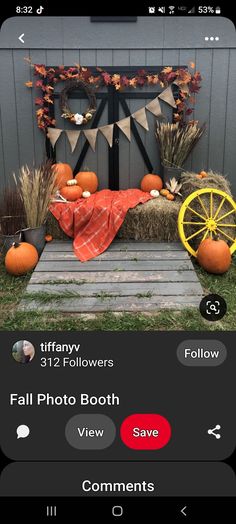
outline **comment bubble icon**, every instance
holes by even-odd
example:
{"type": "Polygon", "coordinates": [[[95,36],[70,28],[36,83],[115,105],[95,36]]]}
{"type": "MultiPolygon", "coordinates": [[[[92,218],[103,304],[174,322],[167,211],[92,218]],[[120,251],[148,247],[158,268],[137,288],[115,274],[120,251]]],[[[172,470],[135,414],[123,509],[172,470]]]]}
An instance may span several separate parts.
{"type": "Polygon", "coordinates": [[[21,425],[19,425],[16,430],[17,435],[17,439],[23,438],[27,438],[29,436],[30,432],[30,430],[28,426],[23,424],[21,425]]]}

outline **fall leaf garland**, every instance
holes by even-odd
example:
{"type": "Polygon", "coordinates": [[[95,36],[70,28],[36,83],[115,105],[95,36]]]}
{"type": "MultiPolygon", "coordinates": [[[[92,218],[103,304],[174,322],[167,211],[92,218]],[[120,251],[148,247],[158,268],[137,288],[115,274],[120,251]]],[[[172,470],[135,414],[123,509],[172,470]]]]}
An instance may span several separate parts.
{"type": "Polygon", "coordinates": [[[42,64],[33,64],[28,57],[26,60],[34,70],[34,76],[39,77],[34,81],[29,81],[25,83],[26,87],[40,89],[40,93],[35,97],[35,105],[38,106],[36,113],[38,127],[46,131],[48,126],[54,126],[56,122],[54,118],[50,116],[50,105],[54,105],[54,87],[58,82],[73,79],[92,85],[95,89],[104,86],[113,85],[116,90],[120,91],[126,88],[135,88],[146,85],[160,85],[161,88],[165,88],[174,83],[178,86],[179,90],[176,102],[177,107],[174,116],[174,122],[184,122],[186,116],[192,114],[195,101],[195,95],[199,92],[202,78],[200,72],[194,70],[195,64],[191,62],[188,68],[174,68],[170,66],[163,68],[159,74],[150,74],[144,69],[137,71],[136,75],[129,78],[125,75],[117,73],[111,74],[99,67],[96,68],[97,75],[92,74],[91,69],[87,67],[83,67],[79,64],[68,68],[62,65],[53,68],[49,68],[42,64]]]}

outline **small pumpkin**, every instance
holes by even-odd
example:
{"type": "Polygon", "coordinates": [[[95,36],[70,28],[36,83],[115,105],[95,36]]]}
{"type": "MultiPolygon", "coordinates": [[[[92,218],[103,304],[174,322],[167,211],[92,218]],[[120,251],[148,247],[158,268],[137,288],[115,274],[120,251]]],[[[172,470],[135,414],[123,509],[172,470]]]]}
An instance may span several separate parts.
{"type": "Polygon", "coordinates": [[[158,190],[153,189],[153,190],[150,191],[150,195],[154,198],[160,197],[159,196],[160,194],[158,190]]]}
{"type": "Polygon", "coordinates": [[[174,201],[175,200],[175,196],[171,193],[170,193],[166,195],[166,199],[170,201],[174,201]]]}
{"type": "Polygon", "coordinates": [[[60,190],[60,193],[62,197],[69,201],[75,201],[81,198],[83,190],[82,189],[79,185],[75,184],[77,185],[67,185],[60,190]]]}
{"type": "Polygon", "coordinates": [[[35,247],[31,244],[24,242],[18,243],[14,242],[11,247],[8,251],[5,258],[5,265],[7,272],[13,275],[18,276],[23,275],[32,270],[36,265],[38,261],[38,253],[35,247]]]}
{"type": "Polygon", "coordinates": [[[79,185],[82,189],[84,191],[89,191],[90,193],[94,193],[97,191],[98,185],[98,180],[97,176],[94,172],[88,171],[80,171],[75,177],[79,185]]]}
{"type": "Polygon", "coordinates": [[[171,192],[167,189],[161,189],[160,194],[165,197],[171,192]]]}
{"type": "Polygon", "coordinates": [[[46,236],[45,234],[45,240],[46,242],[50,242],[54,239],[53,238],[51,234],[47,234],[46,236]]]}
{"type": "Polygon", "coordinates": [[[78,184],[77,180],[75,179],[70,179],[72,180],[68,180],[66,185],[69,186],[73,186],[78,184]]]}
{"type": "Polygon", "coordinates": [[[196,177],[196,178],[201,179],[203,178],[201,174],[197,174],[196,177]]]}
{"type": "Polygon", "coordinates": [[[52,169],[55,173],[56,181],[56,185],[58,189],[60,189],[66,185],[67,181],[73,178],[73,173],[72,169],[70,165],[66,163],[57,163],[52,165],[52,169]]]}
{"type": "Polygon", "coordinates": [[[206,178],[208,175],[206,171],[203,170],[198,174],[201,175],[201,178],[206,178]]]}
{"type": "Polygon", "coordinates": [[[208,272],[215,274],[222,274],[226,272],[229,268],[231,263],[231,255],[229,247],[227,243],[223,240],[216,237],[215,239],[211,238],[208,238],[202,241],[198,249],[197,254],[197,260],[200,266],[208,272]]]}
{"type": "Polygon", "coordinates": [[[82,194],[82,197],[85,198],[89,198],[91,195],[92,194],[88,191],[84,191],[82,194]]]}
{"type": "Polygon", "coordinates": [[[155,174],[147,174],[142,178],[141,183],[141,190],[145,192],[149,192],[154,189],[158,190],[159,192],[163,187],[163,182],[160,176],[155,174]]]}

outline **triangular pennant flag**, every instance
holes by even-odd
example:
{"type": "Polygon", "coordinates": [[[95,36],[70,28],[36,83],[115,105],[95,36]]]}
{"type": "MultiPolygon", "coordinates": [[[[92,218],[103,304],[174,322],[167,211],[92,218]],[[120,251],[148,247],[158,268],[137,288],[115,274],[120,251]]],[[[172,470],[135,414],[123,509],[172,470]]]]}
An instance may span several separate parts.
{"type": "Polygon", "coordinates": [[[105,126],[99,127],[99,129],[106,139],[110,147],[112,147],[113,142],[113,138],[114,124],[110,124],[105,126]]]}
{"type": "Polygon", "coordinates": [[[145,107],[144,107],[132,114],[132,116],[145,130],[149,130],[146,114],[145,107]]]}
{"type": "Polygon", "coordinates": [[[54,128],[48,127],[47,131],[47,135],[50,141],[53,148],[55,147],[55,145],[63,130],[61,129],[54,128]]]}
{"type": "Polygon", "coordinates": [[[115,124],[118,126],[128,139],[130,142],[131,138],[130,120],[130,117],[126,117],[126,118],[120,120],[115,124]]]}
{"type": "Polygon", "coordinates": [[[94,152],[95,152],[96,146],[96,141],[98,130],[98,128],[93,128],[95,129],[83,130],[83,132],[90,145],[94,152]]]}
{"type": "Polygon", "coordinates": [[[67,131],[65,131],[69,141],[71,149],[72,154],[73,153],[76,147],[80,134],[81,131],[65,130],[67,131]]]}
{"type": "Polygon", "coordinates": [[[170,86],[164,90],[159,96],[158,94],[158,98],[164,101],[174,108],[176,108],[176,106],[171,86],[170,86]]]}
{"type": "Polygon", "coordinates": [[[161,115],[161,110],[160,103],[158,97],[155,98],[155,99],[150,102],[146,105],[146,109],[156,116],[158,116],[157,117],[161,115]]]}

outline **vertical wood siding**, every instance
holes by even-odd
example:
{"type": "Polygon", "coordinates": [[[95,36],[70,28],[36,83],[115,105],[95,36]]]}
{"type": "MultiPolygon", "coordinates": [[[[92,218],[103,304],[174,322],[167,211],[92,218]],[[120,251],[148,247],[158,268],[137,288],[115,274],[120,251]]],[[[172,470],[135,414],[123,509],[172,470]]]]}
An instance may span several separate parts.
{"type": "MultiPolygon", "coordinates": [[[[236,108],[235,99],[236,71],[236,49],[220,48],[214,49],[141,49],[68,49],[64,50],[56,49],[29,49],[1,50],[1,73],[0,96],[1,104],[0,127],[0,191],[12,178],[12,172],[16,172],[23,163],[40,163],[45,156],[44,135],[37,127],[34,100],[35,92],[25,87],[24,83],[32,77],[32,71],[23,58],[29,55],[34,63],[44,63],[48,65],[55,65],[59,64],[72,65],[76,62],[89,66],[126,66],[133,66],[186,65],[191,61],[196,62],[197,69],[201,71],[203,78],[202,87],[198,95],[194,116],[201,123],[206,122],[206,132],[194,150],[186,165],[190,169],[197,170],[211,168],[228,176],[236,195],[236,177],[235,173],[236,157],[235,139],[236,135],[236,108]]],[[[130,144],[120,131],[120,187],[125,188],[137,185],[140,179],[147,170],[133,138],[130,144]]],[[[89,149],[84,164],[98,172],[101,189],[108,186],[108,146],[104,137],[98,133],[96,153],[89,149]]],[[[161,167],[156,140],[154,135],[155,125],[155,117],[148,112],[150,132],[146,132],[137,124],[138,129],[156,171],[161,167]]],[[[63,134],[58,141],[57,150],[57,159],[68,162],[74,167],[84,142],[84,137],[80,137],[76,150],[72,156],[67,138],[63,134]]],[[[148,102],[143,100],[131,100],[127,102],[132,113],[148,102]]],[[[86,101],[73,101],[71,103],[72,110],[81,111],[86,107],[86,101]]],[[[57,126],[66,128],[69,124],[60,118],[59,108],[56,107],[57,126]]],[[[105,109],[99,125],[105,125],[108,121],[107,109],[105,109]]],[[[120,119],[124,116],[120,108],[120,119]]],[[[169,108],[163,108],[167,113],[169,108]]]]}

